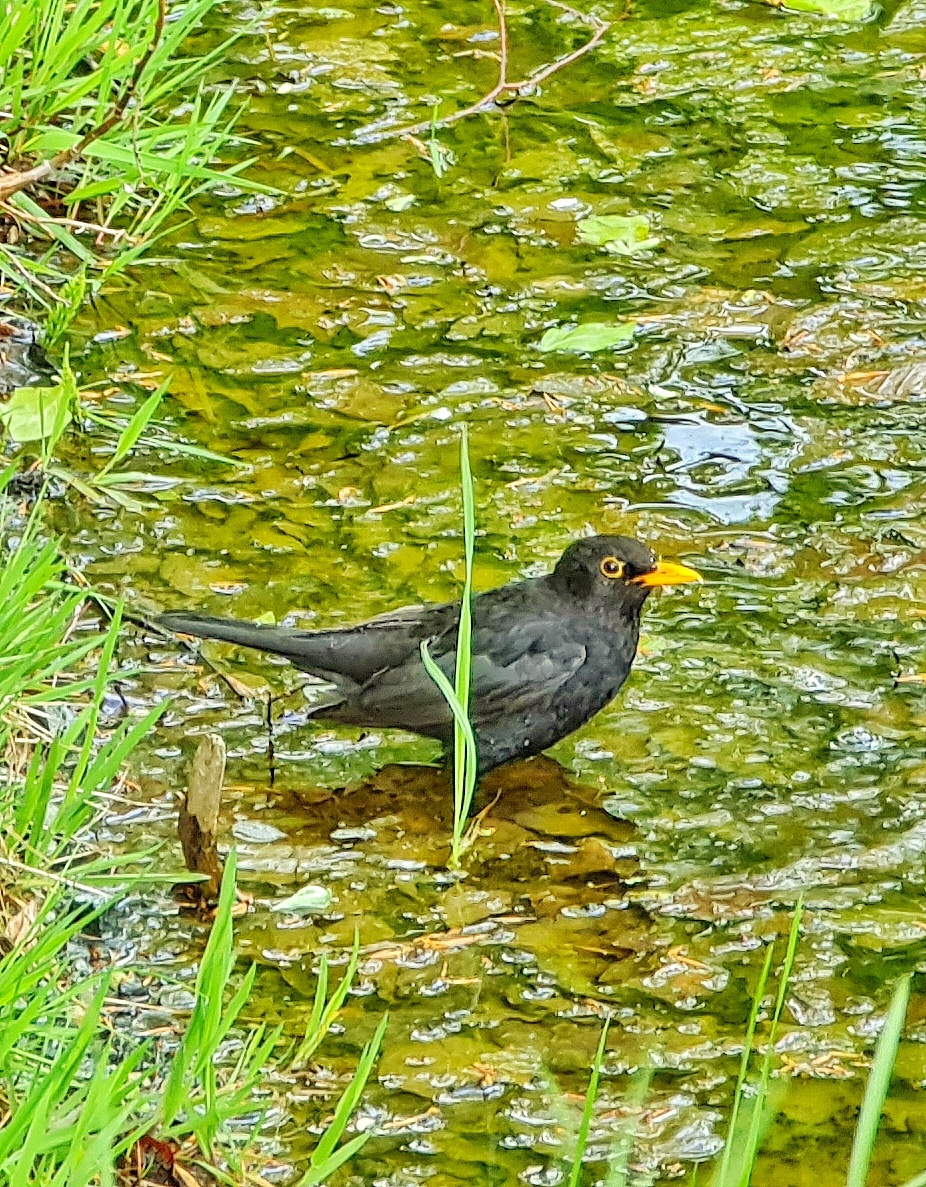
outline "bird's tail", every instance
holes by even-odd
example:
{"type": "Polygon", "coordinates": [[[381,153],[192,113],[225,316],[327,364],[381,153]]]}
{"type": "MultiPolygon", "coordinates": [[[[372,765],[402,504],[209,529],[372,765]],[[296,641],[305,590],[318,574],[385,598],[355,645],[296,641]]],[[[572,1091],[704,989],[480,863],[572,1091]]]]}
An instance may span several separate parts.
{"type": "Polygon", "coordinates": [[[156,617],[157,624],[171,631],[207,639],[220,640],[270,653],[280,654],[295,660],[306,657],[314,632],[282,627],[255,624],[243,621],[185,612],[172,612],[156,617]]]}

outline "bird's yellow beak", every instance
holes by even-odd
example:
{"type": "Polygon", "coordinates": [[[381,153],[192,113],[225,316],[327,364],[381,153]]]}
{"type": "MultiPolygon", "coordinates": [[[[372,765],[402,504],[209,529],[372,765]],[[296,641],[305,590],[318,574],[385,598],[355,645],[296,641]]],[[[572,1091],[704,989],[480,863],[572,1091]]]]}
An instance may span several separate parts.
{"type": "Polygon", "coordinates": [[[650,587],[697,582],[703,582],[703,577],[694,569],[681,564],[663,561],[659,561],[654,569],[637,577],[631,579],[630,584],[638,584],[650,587]]]}

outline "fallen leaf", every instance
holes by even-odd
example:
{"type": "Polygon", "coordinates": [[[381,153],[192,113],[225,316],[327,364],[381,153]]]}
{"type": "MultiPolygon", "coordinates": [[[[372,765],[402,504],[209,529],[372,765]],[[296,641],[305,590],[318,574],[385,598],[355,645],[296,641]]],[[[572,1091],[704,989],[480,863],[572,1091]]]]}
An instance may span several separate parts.
{"type": "Polygon", "coordinates": [[[7,403],[0,411],[0,421],[16,444],[47,440],[56,440],[72,420],[72,406],[74,394],[72,385],[62,382],[52,387],[22,387],[15,390],[7,403]]]}
{"type": "Polygon", "coordinates": [[[847,21],[864,21],[870,19],[875,11],[875,6],[868,0],[789,0],[785,3],[772,0],[773,6],[799,12],[812,13],[847,21]]]}
{"type": "Polygon", "coordinates": [[[635,323],[626,322],[614,325],[603,323],[588,323],[577,326],[565,327],[552,327],[545,332],[538,344],[538,349],[544,352],[557,351],[566,351],[578,353],[593,352],[610,349],[616,346],[628,343],[634,337],[635,323]]]}
{"type": "Polygon", "coordinates": [[[659,238],[652,235],[649,220],[644,216],[603,215],[586,217],[578,222],[578,232],[580,241],[587,244],[604,247],[610,252],[617,254],[630,255],[655,248],[660,242],[659,238]]]}
{"type": "Polygon", "coordinates": [[[302,887],[293,894],[285,899],[273,903],[271,909],[278,912],[313,913],[322,912],[330,906],[333,899],[331,891],[327,888],[322,886],[309,884],[302,887]]]}

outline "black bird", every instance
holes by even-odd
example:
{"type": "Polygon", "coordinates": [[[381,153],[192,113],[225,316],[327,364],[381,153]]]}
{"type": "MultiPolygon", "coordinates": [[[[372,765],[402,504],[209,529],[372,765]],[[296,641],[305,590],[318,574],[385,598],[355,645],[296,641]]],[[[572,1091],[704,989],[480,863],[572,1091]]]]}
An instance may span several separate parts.
{"type": "MultiPolygon", "coordinates": [[[[661,562],[646,545],[625,536],[596,536],[572,543],[549,575],[508,584],[473,598],[471,717],[477,743],[480,772],[484,773],[508,761],[536,755],[579,728],[614,697],[627,678],[636,653],[642,607],[654,586],[701,581],[698,572],[681,564],[661,562]]],[[[423,666],[419,647],[424,639],[434,660],[453,683],[460,603],[404,607],[350,628],[312,631],[261,625],[185,612],[162,614],[159,624],[175,632],[233,643],[284,656],[298,668],[336,686],[331,699],[312,711],[322,721],[372,728],[398,728],[450,743],[454,732],[451,709],[423,666]]]]}

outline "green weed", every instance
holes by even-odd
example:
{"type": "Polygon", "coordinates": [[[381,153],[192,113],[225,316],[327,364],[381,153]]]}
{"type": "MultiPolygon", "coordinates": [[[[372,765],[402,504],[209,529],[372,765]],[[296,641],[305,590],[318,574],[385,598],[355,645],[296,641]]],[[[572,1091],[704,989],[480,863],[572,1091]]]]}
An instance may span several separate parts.
{"type": "Polygon", "coordinates": [[[458,868],[465,847],[466,827],[474,795],[478,773],[478,757],[475,737],[469,715],[472,661],[472,576],[475,542],[475,500],[468,446],[468,432],[465,424],[461,428],[460,447],[461,490],[463,503],[464,579],[457,639],[454,681],[452,685],[447,675],[431,656],[427,639],[421,642],[422,661],[450,707],[454,720],[453,806],[454,810],[449,865],[458,868]]]}

